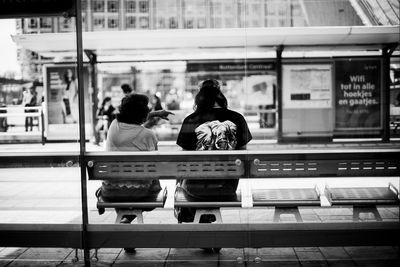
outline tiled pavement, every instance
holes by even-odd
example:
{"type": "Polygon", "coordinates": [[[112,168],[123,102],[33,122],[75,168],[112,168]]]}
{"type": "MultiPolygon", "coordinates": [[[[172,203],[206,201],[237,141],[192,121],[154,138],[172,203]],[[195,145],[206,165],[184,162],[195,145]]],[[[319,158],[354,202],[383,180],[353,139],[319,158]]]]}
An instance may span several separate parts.
{"type": "MultiPolygon", "coordinates": [[[[333,267],[342,266],[383,266],[392,267],[399,266],[399,247],[292,247],[288,248],[262,248],[258,249],[250,248],[239,249],[231,248],[224,248],[217,254],[194,248],[190,249],[163,248],[159,249],[137,249],[136,253],[129,254],[120,249],[100,249],[98,253],[98,261],[91,260],[91,266],[215,266],[294,266],[329,266],[333,267]]],[[[38,266],[84,266],[82,251],[79,251],[79,262],[72,262],[75,255],[74,250],[61,248],[0,248],[0,266],[5,267],[38,266]]]]}

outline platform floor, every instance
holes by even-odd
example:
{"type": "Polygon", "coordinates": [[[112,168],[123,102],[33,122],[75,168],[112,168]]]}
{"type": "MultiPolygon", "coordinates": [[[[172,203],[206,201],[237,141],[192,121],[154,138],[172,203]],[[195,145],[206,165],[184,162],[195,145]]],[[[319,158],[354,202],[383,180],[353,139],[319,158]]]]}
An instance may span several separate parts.
{"type": "MultiPolygon", "coordinates": [[[[333,267],[342,266],[361,266],[392,267],[399,266],[399,247],[292,247],[290,248],[266,248],[256,249],[252,248],[238,249],[231,249],[223,248],[219,254],[211,253],[201,249],[178,249],[174,248],[156,249],[137,249],[136,253],[128,254],[122,249],[100,249],[98,253],[99,261],[92,261],[90,266],[158,266],[162,267],[185,266],[229,266],[252,266],[256,267],[261,266],[329,266],[333,267]]],[[[35,266],[39,267],[48,266],[84,266],[82,251],[79,251],[79,262],[71,262],[75,255],[75,251],[71,249],[57,248],[0,248],[0,266],[5,267],[35,266]]]]}

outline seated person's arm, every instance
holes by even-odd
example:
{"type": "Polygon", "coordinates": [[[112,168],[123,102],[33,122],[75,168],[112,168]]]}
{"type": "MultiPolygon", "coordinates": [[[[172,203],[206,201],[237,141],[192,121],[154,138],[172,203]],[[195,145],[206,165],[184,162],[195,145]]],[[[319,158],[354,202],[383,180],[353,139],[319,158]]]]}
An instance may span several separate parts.
{"type": "Polygon", "coordinates": [[[175,114],[169,111],[163,110],[158,110],[156,111],[151,111],[148,116],[147,119],[148,120],[152,118],[157,117],[167,120],[169,120],[168,117],[169,115],[173,115],[175,114]]]}
{"type": "Polygon", "coordinates": [[[154,126],[154,120],[151,119],[158,117],[166,120],[170,120],[168,119],[168,115],[174,115],[174,113],[164,110],[158,110],[156,111],[151,111],[148,115],[147,119],[146,120],[143,124],[144,127],[149,128],[153,126],[154,126]]]}

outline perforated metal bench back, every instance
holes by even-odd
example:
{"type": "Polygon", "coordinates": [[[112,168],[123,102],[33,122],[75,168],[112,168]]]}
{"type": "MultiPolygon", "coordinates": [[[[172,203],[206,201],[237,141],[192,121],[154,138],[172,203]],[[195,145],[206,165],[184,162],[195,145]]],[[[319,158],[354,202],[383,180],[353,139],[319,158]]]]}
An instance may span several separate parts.
{"type": "Polygon", "coordinates": [[[361,176],[394,176],[399,175],[400,165],[399,160],[320,160],[308,160],[276,161],[271,161],[255,160],[251,165],[250,172],[252,177],[299,177],[338,176],[361,176]]]}
{"type": "Polygon", "coordinates": [[[201,161],[193,161],[189,162],[95,162],[92,167],[88,167],[89,179],[93,180],[128,179],[159,178],[169,178],[174,179],[187,178],[196,179],[219,178],[236,178],[243,177],[245,172],[244,169],[243,164],[238,165],[231,161],[217,161],[213,162],[201,161]]]}

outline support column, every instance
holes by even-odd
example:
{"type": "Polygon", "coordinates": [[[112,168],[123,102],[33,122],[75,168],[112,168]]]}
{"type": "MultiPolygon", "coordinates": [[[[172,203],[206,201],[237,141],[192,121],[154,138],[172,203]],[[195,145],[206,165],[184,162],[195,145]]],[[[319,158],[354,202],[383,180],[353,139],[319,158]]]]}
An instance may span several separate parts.
{"type": "Polygon", "coordinates": [[[282,105],[283,101],[282,88],[282,58],[283,46],[279,46],[276,51],[276,63],[277,83],[277,101],[278,99],[277,107],[278,127],[278,131],[277,136],[278,142],[279,144],[282,140],[282,105]]]}
{"type": "Polygon", "coordinates": [[[391,46],[385,46],[382,50],[382,74],[383,72],[382,79],[382,107],[383,105],[382,114],[382,125],[383,123],[382,140],[384,142],[390,142],[390,58],[396,46],[395,44],[391,46]]]}
{"type": "Polygon", "coordinates": [[[92,123],[91,127],[92,129],[92,133],[95,134],[95,131],[97,119],[98,99],[98,95],[99,91],[98,87],[97,70],[97,54],[92,50],[84,50],[85,53],[89,60],[91,68],[91,82],[92,86],[91,99],[91,115],[92,123]]]}
{"type": "Polygon", "coordinates": [[[81,195],[82,217],[82,244],[84,251],[84,266],[90,266],[90,250],[88,246],[88,236],[87,232],[88,218],[87,191],[86,166],[84,157],[86,152],[85,117],[85,102],[84,95],[83,70],[83,54],[82,21],[82,17],[81,0],[75,0],[76,8],[76,34],[77,56],[77,70],[78,86],[79,120],[80,151],[79,162],[80,166],[81,186],[81,195]]]}

